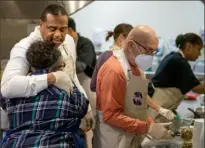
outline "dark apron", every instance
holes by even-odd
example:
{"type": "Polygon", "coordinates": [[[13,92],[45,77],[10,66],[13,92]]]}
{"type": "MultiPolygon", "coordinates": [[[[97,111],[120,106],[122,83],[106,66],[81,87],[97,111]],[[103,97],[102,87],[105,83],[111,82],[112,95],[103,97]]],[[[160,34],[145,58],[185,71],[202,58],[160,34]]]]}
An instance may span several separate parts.
{"type": "Polygon", "coordinates": [[[154,95],[155,90],[152,83],[150,82],[149,81],[148,88],[148,94],[152,99],[153,93],[154,95]]]}

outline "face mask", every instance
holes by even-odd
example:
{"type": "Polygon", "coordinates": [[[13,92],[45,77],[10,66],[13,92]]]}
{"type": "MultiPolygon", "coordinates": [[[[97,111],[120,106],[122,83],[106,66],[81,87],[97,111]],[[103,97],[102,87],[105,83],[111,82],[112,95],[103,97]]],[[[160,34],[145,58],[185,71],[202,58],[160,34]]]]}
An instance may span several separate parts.
{"type": "Polygon", "coordinates": [[[141,70],[145,71],[146,70],[152,66],[153,56],[149,55],[141,54],[136,57],[135,58],[135,63],[139,66],[141,70]]]}

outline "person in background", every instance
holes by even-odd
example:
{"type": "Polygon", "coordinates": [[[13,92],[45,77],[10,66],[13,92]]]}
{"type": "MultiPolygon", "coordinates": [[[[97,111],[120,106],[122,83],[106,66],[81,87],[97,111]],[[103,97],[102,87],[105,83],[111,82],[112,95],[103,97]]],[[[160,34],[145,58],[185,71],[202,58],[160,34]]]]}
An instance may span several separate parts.
{"type": "MultiPolygon", "coordinates": [[[[200,36],[194,33],[187,33],[183,35],[178,35],[175,41],[178,48],[179,48],[179,52],[172,52],[167,55],[161,62],[152,80],[152,85],[154,88],[153,100],[157,103],[162,107],[173,111],[177,108],[180,103],[184,98],[184,95],[191,90],[192,91],[199,94],[205,94],[205,85],[201,83],[195,76],[188,61],[196,61],[200,55],[203,47],[203,42],[200,36]]],[[[160,122],[166,122],[167,119],[160,115],[154,110],[151,108],[149,108],[149,114],[155,121],[160,122]]]]}
{"type": "MultiPolygon", "coordinates": [[[[12,148],[39,147],[60,147],[65,148],[69,147],[80,148],[85,148],[85,143],[83,138],[78,133],[79,128],[81,120],[87,113],[89,101],[85,97],[83,93],[81,93],[75,85],[70,90],[72,90],[68,92],[53,85],[50,85],[49,87],[39,92],[36,96],[32,96],[27,98],[9,98],[7,99],[9,123],[10,132],[7,136],[3,143],[2,148],[7,148],[14,147],[12,148]]],[[[61,70],[66,66],[62,59],[61,52],[57,48],[54,43],[50,42],[38,41],[31,44],[26,53],[26,58],[28,62],[31,67],[31,75],[38,75],[48,73],[50,73],[61,70]]]]}
{"type": "MultiPolygon", "coordinates": [[[[59,88],[69,91],[73,84],[69,82],[72,80],[78,89],[87,97],[86,93],[80,84],[76,72],[76,57],[75,44],[71,36],[67,35],[68,25],[68,15],[65,9],[61,5],[55,4],[50,4],[44,8],[40,18],[40,25],[35,27],[35,30],[27,37],[19,41],[12,49],[10,54],[10,58],[3,73],[1,84],[1,93],[4,98],[11,98],[28,97],[35,96],[41,91],[45,89],[50,85],[54,85],[59,88]],[[49,41],[53,42],[61,53],[64,61],[66,65],[63,71],[58,71],[50,73],[46,73],[38,75],[34,75],[28,76],[30,66],[26,58],[26,53],[30,45],[34,42],[39,41],[49,41]]],[[[88,122],[87,127],[91,128],[93,119],[90,114],[91,110],[90,105],[89,106],[88,112],[84,119],[88,122]]]]}
{"type": "MultiPolygon", "coordinates": [[[[92,113],[95,114],[95,112],[96,94],[91,91],[90,89],[90,85],[91,79],[94,69],[96,62],[96,55],[93,43],[87,38],[80,35],[76,30],[76,24],[73,18],[69,17],[68,26],[68,34],[74,39],[76,46],[76,51],[77,55],[76,66],[77,75],[80,83],[84,89],[87,95],[91,105],[92,113]]],[[[91,139],[89,139],[93,136],[88,136],[88,135],[92,135],[89,130],[89,133],[87,133],[87,140],[90,148],[92,144],[91,143],[91,139]]],[[[81,121],[84,122],[86,121],[81,121]]]]}
{"type": "Polygon", "coordinates": [[[100,55],[97,61],[91,81],[90,86],[91,91],[96,92],[96,86],[97,74],[100,68],[107,60],[108,59],[112,56],[112,52],[113,50],[117,50],[121,49],[123,44],[129,33],[133,28],[133,26],[129,24],[124,23],[120,23],[122,24],[119,24],[115,27],[113,33],[112,31],[108,31],[106,38],[106,41],[108,41],[110,37],[112,37],[113,35],[114,41],[114,42],[111,48],[107,51],[106,51],[100,55]]]}
{"type": "Polygon", "coordinates": [[[77,60],[76,61],[76,68],[77,74],[84,73],[89,77],[91,78],[93,73],[94,68],[96,63],[96,55],[95,51],[94,46],[91,40],[87,38],[82,36],[78,33],[77,34],[76,28],[76,24],[73,18],[69,17],[68,26],[68,34],[73,38],[76,45],[77,60]]]}
{"type": "MultiPolygon", "coordinates": [[[[99,70],[104,63],[113,55],[113,51],[116,50],[121,50],[122,48],[122,46],[125,42],[128,35],[133,28],[130,24],[123,23],[118,25],[117,25],[114,30],[114,32],[109,31],[106,38],[106,40],[107,42],[112,35],[114,38],[114,43],[112,47],[107,51],[106,51],[100,55],[97,61],[94,71],[91,81],[90,86],[91,91],[96,92],[97,79],[97,75],[99,70]]],[[[172,120],[175,115],[174,115],[172,111],[165,109],[161,107],[148,96],[147,97],[147,98],[149,106],[150,106],[160,114],[162,115],[169,120],[172,120]]]]}
{"type": "Polygon", "coordinates": [[[123,45],[121,50],[113,50],[113,55],[103,64],[99,70],[97,78],[97,85],[96,89],[97,97],[97,116],[95,132],[94,136],[94,148],[128,148],[140,147],[141,143],[144,138],[144,134],[149,134],[155,139],[167,139],[172,138],[170,134],[162,125],[154,123],[148,120],[147,109],[147,91],[148,81],[145,77],[143,70],[149,67],[152,63],[152,55],[156,50],[158,46],[158,39],[156,34],[153,29],[148,26],[144,25],[139,25],[132,29],[125,41],[123,45]]]}
{"type": "Polygon", "coordinates": [[[129,24],[123,23],[120,24],[115,27],[113,33],[112,31],[108,31],[107,34],[106,38],[105,39],[107,42],[113,35],[114,42],[113,46],[108,50],[120,50],[125,40],[129,33],[133,28],[133,26],[129,24]]]}

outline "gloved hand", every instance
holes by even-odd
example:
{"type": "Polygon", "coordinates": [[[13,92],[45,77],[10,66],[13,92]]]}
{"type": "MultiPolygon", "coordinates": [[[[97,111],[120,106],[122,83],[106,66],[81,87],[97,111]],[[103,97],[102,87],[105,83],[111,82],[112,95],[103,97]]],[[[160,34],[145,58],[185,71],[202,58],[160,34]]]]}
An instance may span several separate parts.
{"type": "Polygon", "coordinates": [[[170,110],[160,107],[159,112],[159,114],[163,116],[169,120],[173,120],[175,116],[175,114],[170,110]]]}
{"type": "Polygon", "coordinates": [[[88,111],[86,115],[81,121],[80,128],[85,132],[89,131],[93,126],[93,122],[94,122],[92,111],[90,111],[92,110],[88,111]]]}
{"type": "Polygon", "coordinates": [[[51,73],[55,76],[56,80],[55,84],[54,85],[59,88],[64,90],[68,93],[72,92],[73,88],[73,84],[68,74],[62,71],[59,71],[51,73]]]}
{"type": "Polygon", "coordinates": [[[161,125],[156,123],[151,123],[149,128],[148,133],[153,139],[157,140],[168,139],[172,139],[173,137],[171,135],[171,131],[168,131],[165,127],[161,125]]]}

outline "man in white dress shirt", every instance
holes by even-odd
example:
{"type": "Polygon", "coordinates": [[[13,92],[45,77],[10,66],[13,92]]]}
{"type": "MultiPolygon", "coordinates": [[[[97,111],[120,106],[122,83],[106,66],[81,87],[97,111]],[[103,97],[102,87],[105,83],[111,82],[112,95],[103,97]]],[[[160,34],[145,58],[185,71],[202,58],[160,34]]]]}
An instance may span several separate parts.
{"type": "MultiPolygon", "coordinates": [[[[76,72],[76,65],[75,67],[76,59],[76,55],[75,44],[72,38],[67,33],[68,16],[66,10],[62,6],[55,4],[51,4],[46,7],[43,11],[41,17],[40,25],[35,27],[35,30],[27,37],[19,41],[12,49],[10,54],[10,58],[3,74],[1,85],[1,92],[3,97],[7,98],[11,98],[35,96],[39,92],[48,87],[48,85],[52,85],[52,84],[69,92],[72,87],[73,83],[77,86],[79,90],[86,95],[84,90],[80,84],[77,77],[76,72]],[[26,59],[26,52],[30,44],[38,40],[42,40],[51,41],[56,44],[61,52],[66,66],[63,71],[59,71],[52,73],[35,76],[27,76],[29,71],[30,67],[26,59]]],[[[88,113],[86,117],[85,116],[86,120],[90,121],[93,119],[90,117],[91,108],[89,107],[88,113]]],[[[93,123],[89,122],[87,123],[93,123]]]]}

